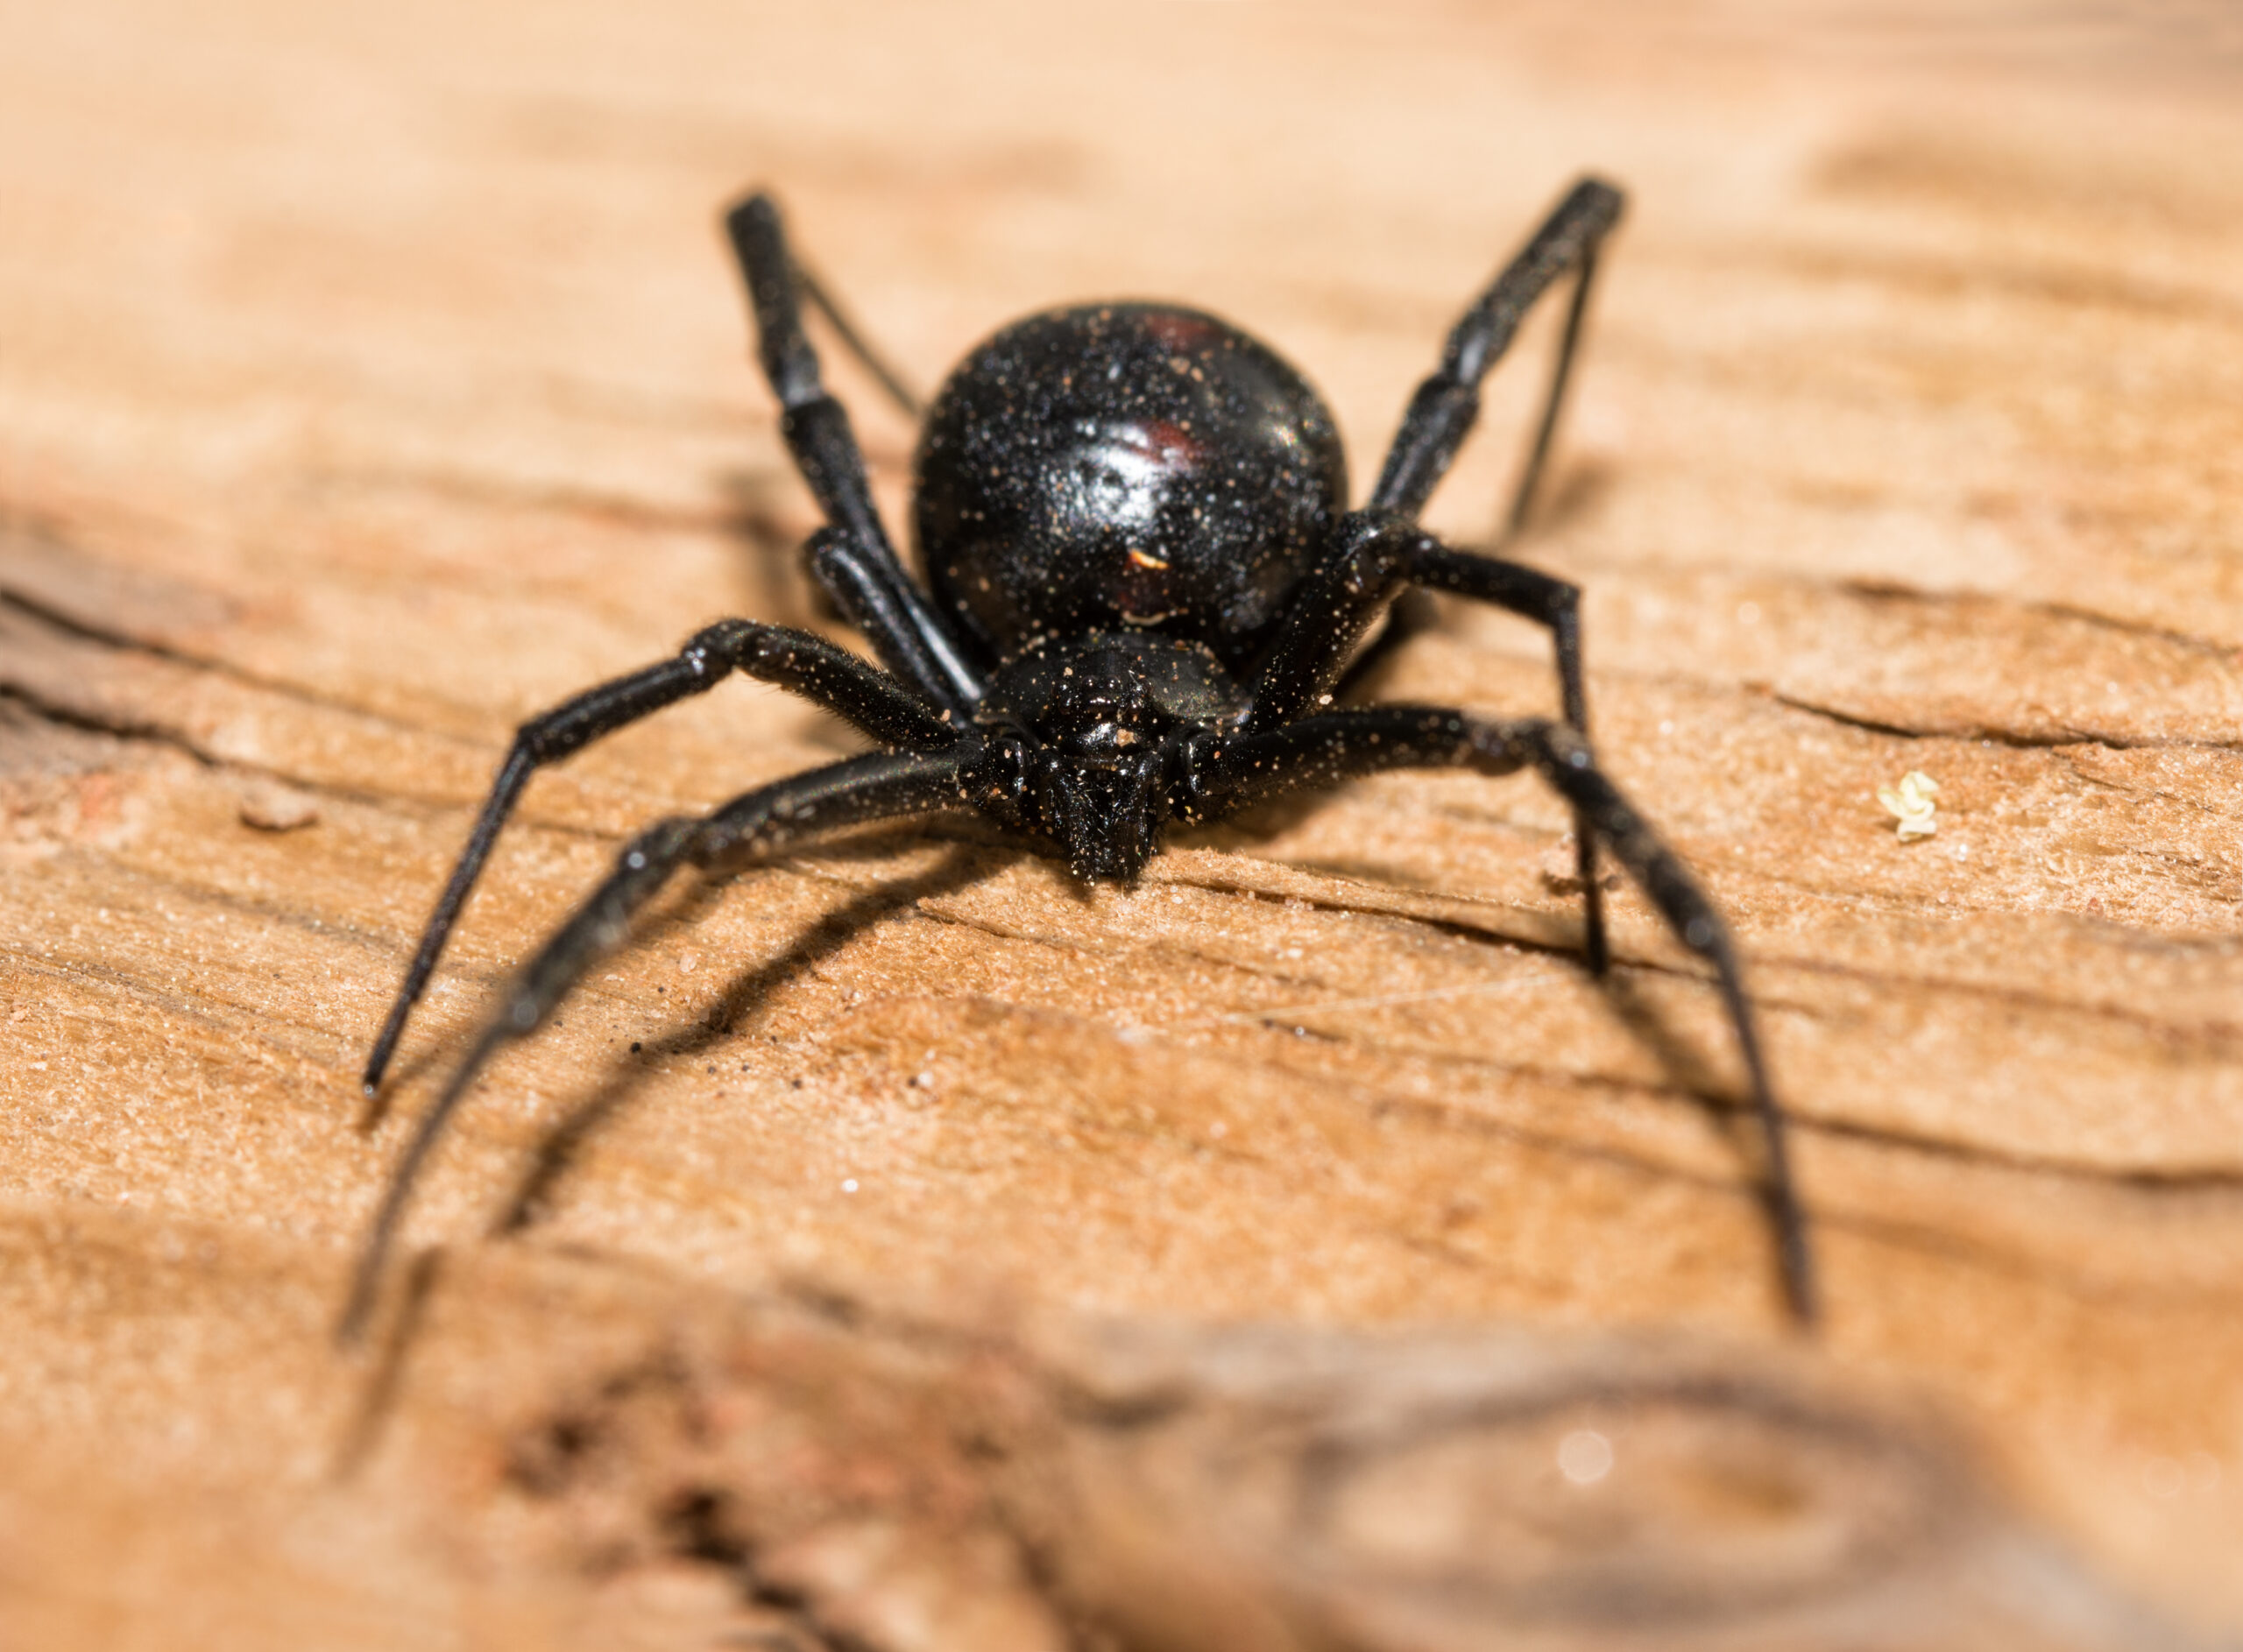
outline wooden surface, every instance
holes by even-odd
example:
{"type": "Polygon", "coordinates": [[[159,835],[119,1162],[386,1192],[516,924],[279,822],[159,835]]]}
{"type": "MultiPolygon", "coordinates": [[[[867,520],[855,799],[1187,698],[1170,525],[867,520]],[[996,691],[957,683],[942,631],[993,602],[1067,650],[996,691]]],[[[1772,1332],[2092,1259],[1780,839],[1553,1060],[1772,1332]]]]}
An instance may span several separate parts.
{"type": "MultiPolygon", "coordinates": [[[[2243,47],[2226,10],[1323,5],[320,8],[96,3],[11,11],[0,71],[0,1644],[16,1647],[846,1644],[866,1646],[1673,1644],[1684,1620],[1710,1644],[2128,1645],[2243,1627],[2243,47]],[[1242,321],[1305,368],[1334,405],[1362,482],[1454,313],[1574,174],[1592,166],[1631,191],[1544,517],[1517,553],[1581,583],[1599,745],[1731,914],[1790,1108],[1829,1306],[1811,1348],[1785,1330],[1727,1041],[1708,991],[1631,897],[1609,991],[1579,971],[1560,811],[1531,780],[1397,776],[1173,845],[1136,892],[1088,892],[969,823],[871,834],[676,897],[547,1033],[492,1070],[427,1183],[383,1334],[355,1360],[327,1341],[351,1253],[402,1133],[504,976],[639,825],[846,750],[837,727],[765,688],[727,687],[537,781],[370,1119],[355,1071],[512,724],[725,612],[818,624],[790,549],[814,519],[778,442],[714,215],[746,183],[781,189],[806,251],[923,386],[995,324],[1062,298],[1176,295],[1242,321]],[[1310,1445],[1450,1392],[1476,1395],[1344,1530],[1226,1513],[1277,1414],[1310,1445]],[[1847,1548],[1866,1464],[1960,1524],[1941,1546],[1847,1548]],[[1940,782],[1938,834],[1904,844],[1873,794],[1914,768],[1940,782]],[[1534,1502],[1426,1536],[1410,1517],[1465,1483],[1534,1502]],[[1555,1479],[1550,1444],[1586,1429],[1617,1442],[1601,1491],[1555,1479]],[[1482,1458],[1456,1416],[1530,1415],[1482,1458]],[[1699,1579],[1688,1612],[1642,1579],[1699,1579]],[[1660,1422],[1676,1393],[1721,1423],[1660,1422]]],[[[1549,705],[1546,649],[1518,622],[1461,614],[1395,663],[1380,691],[1509,710],[1549,705]]],[[[1484,545],[1550,332],[1532,328],[1428,519],[1484,545]]],[[[888,509],[901,508],[911,433],[838,364],[888,509]]]]}

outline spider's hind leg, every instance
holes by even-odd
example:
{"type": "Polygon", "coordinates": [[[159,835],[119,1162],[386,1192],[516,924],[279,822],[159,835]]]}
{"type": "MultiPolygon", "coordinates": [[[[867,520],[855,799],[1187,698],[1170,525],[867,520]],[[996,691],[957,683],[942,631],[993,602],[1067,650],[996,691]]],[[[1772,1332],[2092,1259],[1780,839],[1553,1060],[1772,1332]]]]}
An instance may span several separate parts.
{"type": "Polygon", "coordinates": [[[1588,290],[1597,274],[1597,251],[1619,219],[1623,194],[1598,177],[1583,177],[1452,328],[1437,368],[1417,386],[1370,497],[1370,509],[1418,516],[1481,414],[1481,382],[1506,350],[1525,314],[1566,272],[1577,272],[1573,300],[1541,414],[1511,507],[1511,530],[1522,524],[1547,455],[1588,307],[1588,290]]]}
{"type": "MultiPolygon", "coordinates": [[[[1523,314],[1569,266],[1577,272],[1544,406],[1504,525],[1503,543],[1518,535],[1527,522],[1551,448],[1579,347],[1601,245],[1623,208],[1619,191],[1593,178],[1579,181],[1526,247],[1468,310],[1451,334],[1440,366],[1419,386],[1390,450],[1369,508],[1393,511],[1414,519],[1477,420],[1479,383],[1504,349],[1523,314]]],[[[1394,603],[1380,634],[1357,655],[1334,693],[1343,695],[1397,648],[1436,624],[1430,605],[1405,595],[1394,603]]],[[[1566,714],[1579,728],[1587,724],[1570,701],[1566,714]]],[[[1584,857],[1581,873],[1585,884],[1594,872],[1584,857]]]]}
{"type": "Polygon", "coordinates": [[[757,328],[759,360],[782,408],[782,434],[828,523],[836,531],[821,543],[811,569],[850,622],[865,633],[887,667],[938,703],[963,716],[978,702],[985,688],[966,647],[898,558],[874,506],[860,448],[845,408],[823,386],[818,358],[801,322],[801,299],[807,293],[866,363],[907,405],[914,399],[870,350],[822,286],[805,275],[789,249],[779,208],[768,195],[758,193],[732,208],[725,222],[746,285],[757,328]]]}
{"type": "Polygon", "coordinates": [[[1453,461],[1478,418],[1480,383],[1510,344],[1527,310],[1568,271],[1577,272],[1576,285],[1545,406],[1509,519],[1513,530],[1525,519],[1552,438],[1579,341],[1599,248],[1622,214],[1624,197],[1617,188],[1594,177],[1578,180],[1527,244],[1465,312],[1446,341],[1441,362],[1414,392],[1371,497],[1370,508],[1415,517],[1453,461]]]}

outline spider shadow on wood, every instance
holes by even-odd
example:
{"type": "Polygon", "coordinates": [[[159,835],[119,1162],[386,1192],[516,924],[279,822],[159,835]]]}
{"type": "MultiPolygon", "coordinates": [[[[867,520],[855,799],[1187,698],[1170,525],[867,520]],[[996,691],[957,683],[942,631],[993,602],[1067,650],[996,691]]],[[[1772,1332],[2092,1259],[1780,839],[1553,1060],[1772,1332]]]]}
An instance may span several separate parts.
{"type": "MultiPolygon", "coordinates": [[[[491,1233],[501,1237],[522,1232],[538,1221],[585,1144],[624,1106],[647,1066],[668,1060],[698,1058],[753,1022],[754,1011],[786,985],[813,971],[874,925],[923,901],[965,889],[988,874],[988,851],[980,844],[952,844],[936,865],[918,874],[860,891],[794,940],[784,952],[741,971],[727,983],[713,1005],[690,1023],[657,1039],[631,1045],[631,1053],[614,1061],[598,1088],[548,1132],[491,1233]]],[[[820,858],[881,858],[893,846],[893,838],[885,834],[820,847],[820,858]]],[[[697,885],[684,904],[667,914],[672,927],[684,927],[732,880],[697,885]]]]}

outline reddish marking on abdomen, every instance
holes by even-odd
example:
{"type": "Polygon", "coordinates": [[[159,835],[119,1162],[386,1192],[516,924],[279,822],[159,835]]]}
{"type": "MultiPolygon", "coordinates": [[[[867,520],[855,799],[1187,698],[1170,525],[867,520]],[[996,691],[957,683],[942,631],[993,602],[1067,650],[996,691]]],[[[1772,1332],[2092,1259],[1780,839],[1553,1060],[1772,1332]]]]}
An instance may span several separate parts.
{"type": "Polygon", "coordinates": [[[1176,311],[1157,310],[1142,314],[1138,318],[1147,333],[1168,349],[1175,350],[1203,349],[1223,330],[1204,316],[1176,311]]]}

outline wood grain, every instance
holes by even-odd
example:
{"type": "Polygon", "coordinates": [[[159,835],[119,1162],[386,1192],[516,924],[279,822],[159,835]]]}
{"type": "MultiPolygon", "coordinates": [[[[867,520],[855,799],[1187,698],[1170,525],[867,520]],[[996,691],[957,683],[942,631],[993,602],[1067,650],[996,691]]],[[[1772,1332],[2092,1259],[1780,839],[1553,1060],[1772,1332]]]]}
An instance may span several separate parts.
{"type": "MultiPolygon", "coordinates": [[[[1985,1540],[1900,1606],[1853,1617],[1839,1586],[1756,1595],[1820,1504],[1733,1528],[1640,1490],[1822,1458],[1619,1407],[1608,1512],[1507,1513],[1615,1577],[1538,1620],[1550,1645],[1628,1645],[1626,1543],[1704,1539],[1737,1576],[1708,1644],[2146,1644],[2243,1630],[2243,47],[2225,8],[1843,7],[1164,4],[1132,8],[315,8],[105,0],[11,18],[0,93],[0,1643],[47,1646],[507,1644],[1088,1645],[1525,1644],[1523,1571],[1436,1624],[1301,1584],[1306,1537],[1221,1514],[1221,1430],[1079,1445],[1112,1348],[1166,1348],[1169,1416],[1256,1417],[1294,1374],[1343,1370],[1310,1410],[1404,1417],[1424,1381],[1492,1395],[1518,1371],[1584,1373],[1573,1400],[1721,1366],[1933,1476],[1985,1540]],[[1245,322],[1311,372],[1365,473],[1456,309],[1574,174],[1593,167],[1631,192],[1544,514],[1517,553],[1581,583],[1599,745],[1717,894],[1748,954],[1826,1270],[1829,1321],[1810,1348],[1786,1331],[1725,1032],[1705,985],[1633,897],[1621,897],[1610,989],[1581,972],[1560,809],[1530,781],[1399,775],[1175,843],[1137,890],[1087,892],[969,822],[860,836],[676,896],[546,1034],[496,1067],[441,1155],[379,1349],[350,1361],[326,1338],[352,1250],[401,1134],[506,974],[640,825],[847,749],[837,726],[764,688],[728,688],[538,780],[370,1117],[354,1073],[512,725],[725,612],[822,625],[791,552],[814,519],[754,373],[715,214],[751,181],[781,190],[808,253],[922,385],[1003,320],[1061,298],[1173,294],[1245,322]],[[1201,1529],[1211,1594],[1158,1613],[1141,1532],[1201,1529]],[[1940,782],[1939,832],[1904,844],[1873,794],[1914,768],[1940,782]]],[[[1388,669],[1381,693],[1525,710],[1553,699],[1546,648],[1523,624],[1458,612],[1388,669]]],[[[1429,516],[1457,540],[1487,544],[1551,326],[1544,318],[1429,516]]],[[[903,504],[911,432],[838,361],[891,515],[903,504]]],[[[1398,1471],[1404,1497],[1548,1451],[1533,1432],[1398,1471]]]]}

